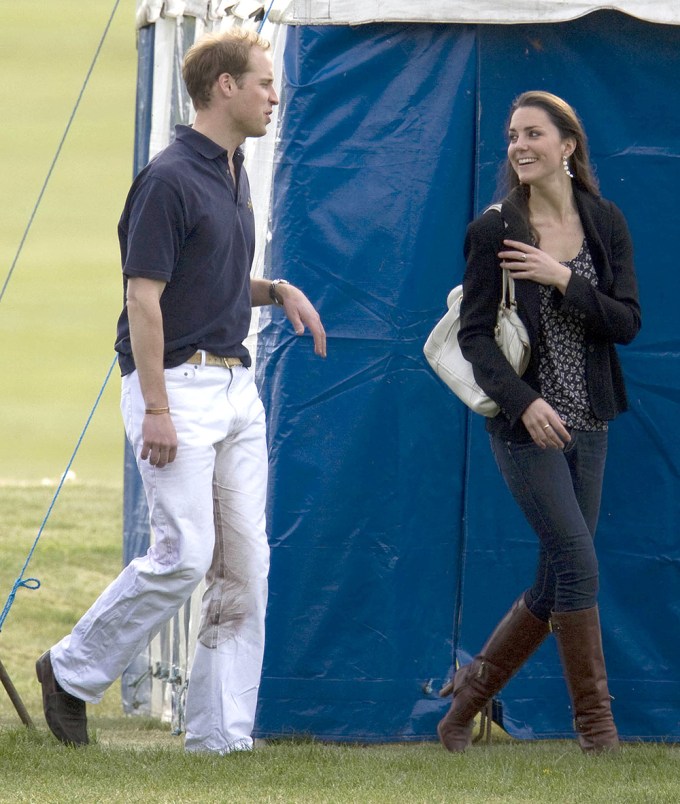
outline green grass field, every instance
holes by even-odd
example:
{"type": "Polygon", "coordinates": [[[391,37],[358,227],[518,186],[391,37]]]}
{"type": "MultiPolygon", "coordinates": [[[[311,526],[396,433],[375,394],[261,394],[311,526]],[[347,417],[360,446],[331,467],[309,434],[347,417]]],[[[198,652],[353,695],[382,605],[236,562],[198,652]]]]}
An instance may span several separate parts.
{"type": "MultiPolygon", "coordinates": [[[[35,723],[34,731],[22,726],[4,691],[0,686],[0,802],[50,804],[78,802],[168,802],[282,802],[286,804],[382,804],[389,802],[419,804],[673,804],[680,800],[680,747],[646,744],[626,745],[617,757],[583,757],[574,741],[516,742],[495,737],[490,746],[475,746],[463,756],[448,755],[436,742],[402,745],[331,745],[307,739],[259,744],[253,754],[221,758],[183,754],[182,739],[170,734],[169,727],[154,721],[121,716],[119,686],[114,684],[98,706],[88,708],[93,744],[85,749],[68,749],[50,736],[42,718],[40,692],[33,670],[37,655],[66,632],[120,566],[120,492],[116,486],[76,483],[66,486],[36,552],[28,576],[39,578],[43,586],[35,591],[20,590],[0,636],[0,656],[35,723]]],[[[0,488],[0,589],[6,594],[35,536],[35,516],[47,506],[53,491],[37,484],[0,488]]]]}
{"type": "MultiPolygon", "coordinates": [[[[0,802],[193,802],[254,802],[380,804],[386,802],[488,804],[672,804],[680,800],[680,746],[645,744],[627,745],[617,757],[584,757],[573,741],[516,742],[496,736],[490,746],[475,746],[463,756],[448,755],[435,741],[420,744],[355,746],[325,744],[311,740],[281,741],[259,745],[253,755],[236,755],[224,758],[184,755],[181,738],[171,735],[168,726],[152,721],[121,716],[119,684],[113,684],[100,704],[89,708],[90,731],[95,743],[85,749],[69,749],[55,742],[42,719],[40,688],[33,673],[36,657],[66,632],[120,567],[120,489],[114,485],[76,483],[66,485],[42,536],[26,577],[37,577],[43,585],[36,591],[20,590],[0,636],[0,656],[37,728],[29,730],[22,726],[4,690],[0,687],[0,802]]],[[[0,587],[3,603],[34,539],[41,516],[54,491],[41,485],[13,485],[0,487],[0,587]]]]}
{"type": "MultiPolygon", "coordinates": [[[[114,357],[113,342],[122,296],[116,225],[132,175],[136,66],[135,0],[121,1],[0,306],[0,480],[60,478],[114,357]]],[[[0,129],[0,287],[4,284],[114,5],[114,0],[84,3],[77,0],[49,0],[43,4],[0,2],[0,102],[6,121],[0,129]]],[[[123,436],[118,413],[119,378],[114,373],[73,467],[80,479],[121,483],[123,436]]]]}

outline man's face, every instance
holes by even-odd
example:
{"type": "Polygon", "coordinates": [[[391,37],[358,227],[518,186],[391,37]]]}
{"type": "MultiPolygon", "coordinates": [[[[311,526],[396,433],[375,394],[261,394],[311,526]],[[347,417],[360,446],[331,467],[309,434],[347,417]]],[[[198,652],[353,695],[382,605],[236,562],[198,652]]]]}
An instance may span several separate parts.
{"type": "Polygon", "coordinates": [[[260,137],[266,133],[266,128],[271,119],[273,108],[279,101],[274,86],[274,77],[272,61],[270,54],[258,47],[252,47],[247,70],[242,76],[231,99],[229,106],[229,113],[234,125],[244,137],[260,137]]]}

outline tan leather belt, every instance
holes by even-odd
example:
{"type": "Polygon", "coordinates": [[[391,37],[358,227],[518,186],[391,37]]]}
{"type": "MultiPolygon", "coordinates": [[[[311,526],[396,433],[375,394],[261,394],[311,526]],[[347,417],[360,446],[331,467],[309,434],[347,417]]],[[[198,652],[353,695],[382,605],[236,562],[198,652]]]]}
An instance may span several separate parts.
{"type": "Polygon", "coordinates": [[[225,368],[232,368],[236,366],[242,366],[243,364],[241,359],[237,357],[222,357],[210,353],[198,351],[184,362],[195,365],[217,366],[225,368]]]}

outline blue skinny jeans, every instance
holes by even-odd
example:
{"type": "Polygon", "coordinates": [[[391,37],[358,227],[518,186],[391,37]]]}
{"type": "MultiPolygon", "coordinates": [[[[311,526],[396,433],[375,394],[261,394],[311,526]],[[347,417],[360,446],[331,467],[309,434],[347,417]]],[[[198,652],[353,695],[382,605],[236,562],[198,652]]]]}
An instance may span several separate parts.
{"type": "Polygon", "coordinates": [[[552,611],[563,612],[582,610],[596,606],[599,584],[598,563],[594,545],[594,537],[600,509],[603,476],[607,450],[607,432],[591,432],[570,430],[571,440],[563,450],[542,449],[533,442],[523,443],[508,442],[492,435],[490,439],[495,459],[507,486],[538,538],[540,544],[538,564],[534,585],[525,593],[525,601],[530,611],[541,620],[548,622],[552,611]]]}

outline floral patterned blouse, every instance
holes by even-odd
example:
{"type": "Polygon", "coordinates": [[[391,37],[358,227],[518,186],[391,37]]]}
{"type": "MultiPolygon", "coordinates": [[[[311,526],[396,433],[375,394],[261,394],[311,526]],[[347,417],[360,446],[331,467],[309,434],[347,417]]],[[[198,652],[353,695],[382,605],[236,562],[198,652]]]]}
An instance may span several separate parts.
{"type": "MultiPolygon", "coordinates": [[[[542,396],[558,413],[570,428],[587,431],[607,431],[607,422],[597,419],[591,409],[586,383],[586,351],[585,328],[578,312],[562,312],[558,309],[559,299],[558,291],[551,287],[540,285],[540,296],[539,376],[542,396]]],[[[585,238],[580,250],[574,259],[561,263],[577,274],[584,277],[597,287],[597,276],[585,238]]]]}

